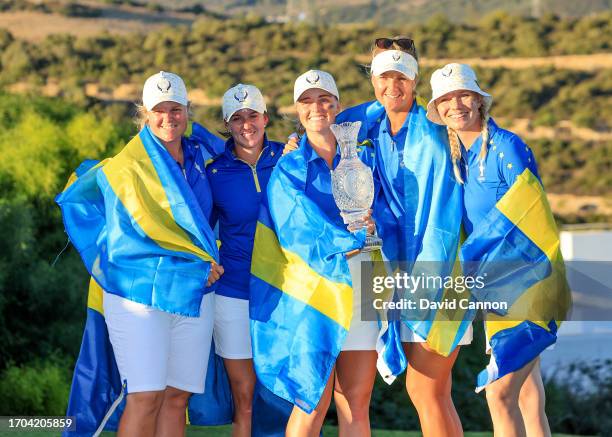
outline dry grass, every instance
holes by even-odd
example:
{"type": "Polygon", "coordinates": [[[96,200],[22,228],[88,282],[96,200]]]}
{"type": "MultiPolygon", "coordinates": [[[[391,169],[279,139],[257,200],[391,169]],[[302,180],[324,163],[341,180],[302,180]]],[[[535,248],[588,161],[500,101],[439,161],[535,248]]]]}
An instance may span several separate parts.
{"type": "Polygon", "coordinates": [[[0,28],[7,28],[16,38],[32,41],[40,41],[50,34],[67,33],[80,37],[90,37],[105,31],[115,34],[126,34],[134,32],[145,32],[168,25],[189,24],[193,21],[193,17],[188,14],[144,12],[140,9],[125,7],[101,7],[102,13],[100,17],[92,18],[68,17],[57,14],[46,14],[41,12],[23,11],[0,13],[0,28]]]}
{"type": "MultiPolygon", "coordinates": [[[[604,53],[584,55],[573,55],[538,57],[504,57],[487,59],[483,58],[439,58],[435,59],[427,58],[422,58],[418,61],[420,65],[430,67],[440,67],[448,63],[455,62],[464,63],[473,66],[489,68],[523,69],[530,68],[553,67],[557,69],[564,69],[584,71],[595,71],[601,69],[608,69],[612,68],[612,54],[604,53]]],[[[355,57],[358,62],[366,64],[371,61],[371,55],[360,55],[355,57]]]]}
{"type": "Polygon", "coordinates": [[[587,71],[592,71],[612,68],[612,54],[604,53],[584,55],[574,55],[520,58],[496,58],[492,59],[474,58],[470,58],[458,60],[454,60],[450,58],[444,59],[424,59],[423,64],[429,66],[440,66],[452,62],[460,62],[481,67],[490,68],[522,69],[538,67],[553,67],[557,69],[563,69],[587,71]]]}
{"type": "Polygon", "coordinates": [[[586,218],[594,214],[603,216],[612,217],[612,198],[603,196],[581,196],[570,194],[565,194],[547,193],[547,195],[551,208],[556,215],[564,217],[570,216],[575,217],[582,217],[586,218]]]}
{"type": "MultiPolygon", "coordinates": [[[[0,28],[5,28],[18,38],[34,41],[38,41],[51,34],[60,33],[69,33],[80,37],[92,36],[104,31],[116,34],[125,34],[133,32],[145,32],[166,25],[191,24],[197,16],[191,14],[168,12],[158,13],[127,6],[100,5],[94,2],[91,4],[101,9],[101,16],[94,18],[81,18],[27,11],[0,13],[0,28]]],[[[438,67],[450,62],[460,62],[482,67],[495,68],[520,69],[551,66],[560,69],[589,71],[612,68],[612,54],[600,53],[598,54],[519,58],[514,57],[483,59],[485,58],[470,58],[458,59],[450,58],[434,59],[422,58],[419,62],[424,66],[438,67]]],[[[355,56],[356,61],[366,64],[370,62],[370,55],[355,56]]]]}

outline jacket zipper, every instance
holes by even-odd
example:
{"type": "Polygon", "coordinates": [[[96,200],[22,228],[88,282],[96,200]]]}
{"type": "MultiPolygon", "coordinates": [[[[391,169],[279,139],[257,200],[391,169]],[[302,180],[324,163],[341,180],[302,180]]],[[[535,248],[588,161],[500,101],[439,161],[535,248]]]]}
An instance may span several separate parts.
{"type": "Polygon", "coordinates": [[[268,147],[264,147],[262,150],[255,163],[252,165],[241,159],[237,157],[235,158],[238,160],[246,164],[251,169],[257,193],[261,193],[261,189],[260,184],[258,178],[257,169],[257,165],[261,157],[262,155],[263,157],[264,152],[267,148],[268,147]]]}

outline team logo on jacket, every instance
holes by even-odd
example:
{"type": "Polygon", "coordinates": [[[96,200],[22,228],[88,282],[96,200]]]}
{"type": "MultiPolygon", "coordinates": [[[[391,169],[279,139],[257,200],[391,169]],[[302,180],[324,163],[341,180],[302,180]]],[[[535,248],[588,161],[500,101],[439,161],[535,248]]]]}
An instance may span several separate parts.
{"type": "Polygon", "coordinates": [[[234,94],[234,99],[241,103],[244,103],[248,97],[248,93],[246,89],[240,88],[234,94]]]}
{"type": "Polygon", "coordinates": [[[171,83],[167,79],[163,78],[157,82],[157,87],[162,93],[167,94],[169,91],[171,87],[171,83]]]}
{"type": "Polygon", "coordinates": [[[311,71],[306,75],[305,80],[310,84],[316,84],[318,81],[319,83],[320,78],[319,74],[313,71],[311,71]]]}

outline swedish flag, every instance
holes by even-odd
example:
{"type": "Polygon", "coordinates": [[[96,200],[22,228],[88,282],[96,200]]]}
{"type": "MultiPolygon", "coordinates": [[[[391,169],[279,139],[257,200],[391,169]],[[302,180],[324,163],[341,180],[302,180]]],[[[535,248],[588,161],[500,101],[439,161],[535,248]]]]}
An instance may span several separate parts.
{"type": "Polygon", "coordinates": [[[466,274],[483,277],[485,286],[472,288],[472,295],[478,301],[491,303],[500,302],[508,305],[508,310],[500,309],[486,314],[486,330],[491,349],[490,365],[478,375],[477,391],[482,390],[489,383],[523,367],[556,341],[556,333],[561,321],[565,319],[571,306],[571,297],[565,274],[565,267],[561,253],[557,228],[541,183],[529,169],[525,169],[510,188],[464,243],[461,249],[463,268],[466,274]]]}
{"type": "MultiPolygon", "coordinates": [[[[79,252],[91,276],[86,325],[80,354],[76,364],[67,415],[76,416],[78,435],[90,435],[101,432],[105,425],[112,430],[117,424],[126,387],[122,387],[109,340],[102,308],[102,289],[165,311],[190,316],[198,316],[211,261],[219,259],[213,233],[193,193],[173,160],[146,126],[115,157],[99,162],[88,160],[80,166],[56,200],[62,210],[65,227],[71,241],[79,252]]],[[[221,424],[231,422],[231,401],[227,379],[212,381],[208,379],[223,376],[221,360],[211,353],[205,396],[217,397],[209,402],[195,395],[189,412],[194,424],[221,424]]]]}
{"type": "MultiPolygon", "coordinates": [[[[361,121],[362,125],[359,133],[359,141],[369,138],[373,140],[372,158],[366,161],[373,167],[374,179],[377,186],[373,208],[379,234],[383,241],[383,252],[394,271],[405,272],[415,277],[423,276],[442,277],[450,275],[456,258],[461,218],[462,202],[461,186],[454,181],[445,129],[430,122],[426,117],[426,101],[417,97],[405,123],[407,127],[403,144],[397,145],[387,131],[387,117],[383,106],[378,101],[368,102],[346,110],[338,116],[338,121],[361,121]]],[[[388,314],[390,332],[398,331],[397,318],[426,341],[433,350],[446,357],[454,350],[470,323],[471,313],[459,310],[452,312],[433,309],[429,311],[416,311],[402,310],[400,315],[388,314]]],[[[435,303],[458,298],[453,290],[446,290],[442,287],[419,287],[417,296],[435,303]]],[[[389,352],[395,350],[398,365],[405,361],[401,348],[390,348],[389,352]]]]}
{"type": "Polygon", "coordinates": [[[56,199],[62,210],[65,227],[71,241],[79,252],[89,272],[103,289],[126,298],[166,311],[187,316],[198,316],[199,309],[210,267],[210,261],[218,260],[218,253],[213,232],[192,191],[170,155],[152,134],[146,126],[118,155],[88,169],[76,179],[72,179],[66,188],[56,199]]]}
{"type": "Polygon", "coordinates": [[[304,192],[307,164],[303,147],[281,158],[270,179],[267,190],[268,198],[262,205],[256,231],[251,270],[250,313],[254,362],[257,375],[261,383],[276,395],[309,412],[316,407],[340,351],[351,321],[353,293],[350,274],[344,253],[362,247],[366,232],[361,232],[358,237],[332,223],[313,201],[304,192]]]}

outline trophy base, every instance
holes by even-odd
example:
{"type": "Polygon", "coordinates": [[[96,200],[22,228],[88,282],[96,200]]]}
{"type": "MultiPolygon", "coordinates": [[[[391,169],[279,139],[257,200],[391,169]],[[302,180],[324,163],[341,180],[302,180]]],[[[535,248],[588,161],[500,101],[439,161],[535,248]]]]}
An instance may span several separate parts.
{"type": "Polygon", "coordinates": [[[369,233],[366,237],[366,240],[364,246],[361,250],[361,252],[369,252],[379,250],[382,248],[382,239],[375,235],[370,235],[369,233]]]}

